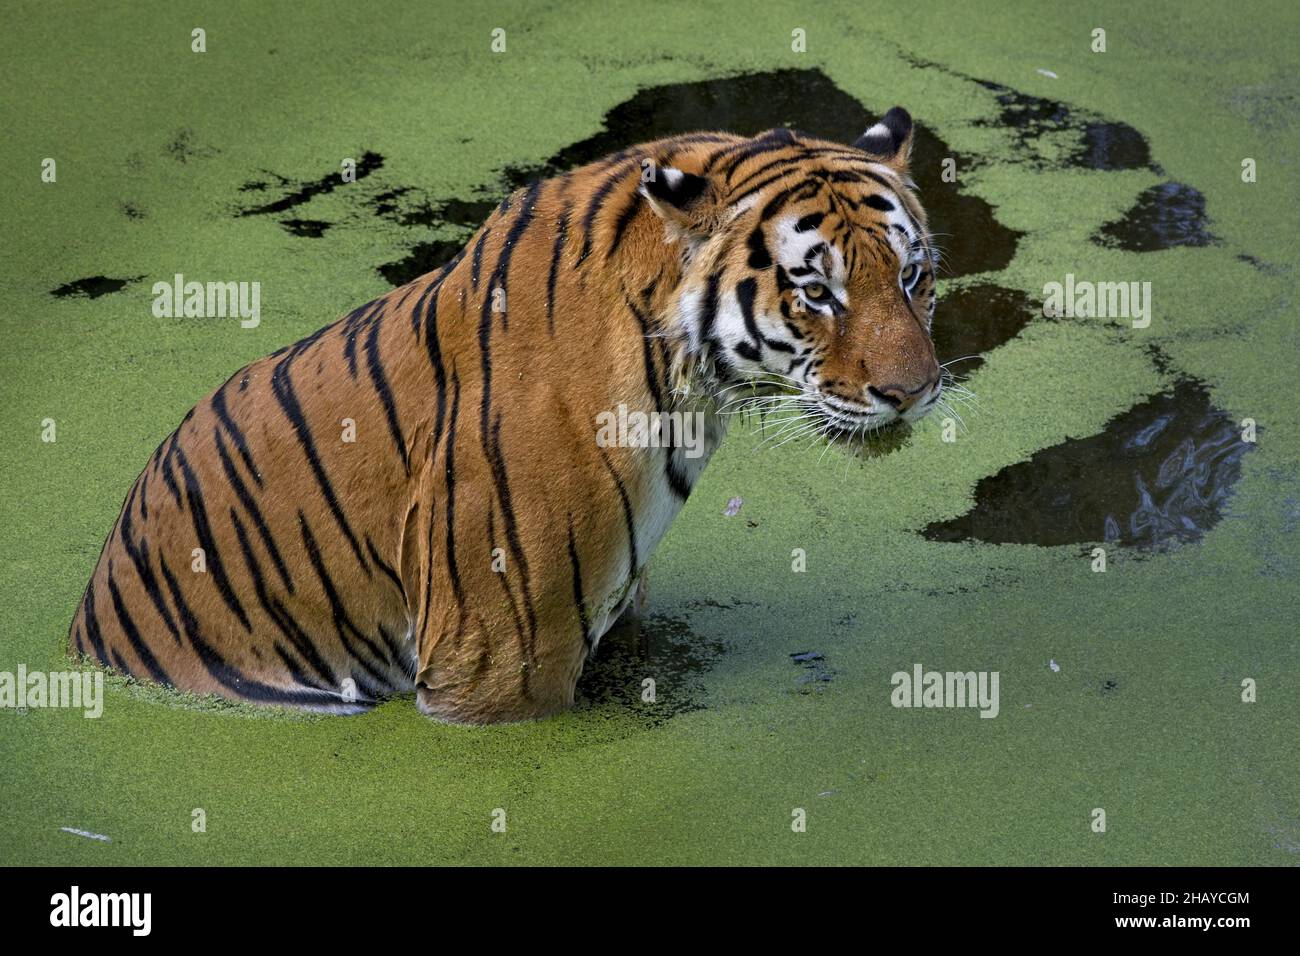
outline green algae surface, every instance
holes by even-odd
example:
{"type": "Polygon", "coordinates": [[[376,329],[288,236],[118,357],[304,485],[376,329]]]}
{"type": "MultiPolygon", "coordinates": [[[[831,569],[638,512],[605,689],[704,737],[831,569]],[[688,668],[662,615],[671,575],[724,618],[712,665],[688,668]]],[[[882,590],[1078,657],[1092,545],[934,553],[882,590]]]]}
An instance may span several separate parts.
{"type": "Polygon", "coordinates": [[[505,168],[531,166],[598,132],[605,113],[645,88],[783,69],[818,70],[876,114],[898,102],[964,157],[956,187],[991,204],[1000,223],[1021,234],[1009,267],[945,283],[945,293],[989,280],[1035,300],[1066,275],[1153,284],[1150,327],[1115,319],[1035,320],[989,353],[966,383],[980,398],[951,442],[936,419],[923,422],[900,451],[864,460],[794,444],[774,447],[755,423],[730,435],[653,560],[645,652],[634,633],[609,636],[583,685],[635,684],[630,692],[585,694],[574,712],[539,723],[489,728],[439,726],[399,699],[357,718],[316,718],[195,699],[110,678],[102,718],[56,709],[0,710],[0,862],[29,864],[456,863],[1295,864],[1300,853],[1300,654],[1296,637],[1300,510],[1300,441],[1292,386],[1300,345],[1296,322],[1297,81],[1293,67],[1300,12],[1293,4],[1072,5],[1035,3],[983,10],[962,2],[879,8],[831,1],[805,13],[762,2],[739,13],[687,3],[600,4],[356,5],[8,5],[3,15],[5,267],[0,274],[0,671],[66,669],[65,630],[130,481],[188,408],[242,364],[297,339],[388,288],[377,268],[453,231],[434,225],[425,236],[374,209],[399,184],[435,202],[491,193],[505,168]],[[1056,547],[927,541],[918,530],[969,511],[978,481],[1043,449],[1089,435],[1182,376],[1202,382],[1219,410],[1259,426],[1221,520],[1196,541],[1150,552],[1112,546],[1099,574],[1088,542],[1056,547]],[[1015,131],[998,124],[997,91],[972,77],[1129,124],[1149,142],[1152,167],[1104,171],[1069,165],[1069,135],[1045,134],[1024,163],[1015,131]],[[1139,254],[1093,240],[1153,186],[1172,179],[1203,193],[1214,242],[1139,254]],[[262,282],[262,323],[154,318],[150,287],[175,275],[262,282]],[[892,707],[891,674],[925,669],[1000,673],[1000,714],[892,707]],[[357,183],[315,196],[282,217],[329,224],[317,239],[298,236],[272,216],[240,215],[260,199],[327,176],[371,150],[384,164],[357,183]],[[101,295],[51,293],[91,276],[130,281],[101,295]],[[656,679],[656,704],[640,699],[642,678],[656,679]],[[1242,159],[1257,161],[1258,182],[1242,182],[1242,159]],[[57,160],[57,182],[41,182],[44,158],[57,160]],[[1106,29],[1107,52],[1091,51],[1094,28],[1106,29]],[[190,50],[195,27],[206,30],[206,53],[190,50]]]}

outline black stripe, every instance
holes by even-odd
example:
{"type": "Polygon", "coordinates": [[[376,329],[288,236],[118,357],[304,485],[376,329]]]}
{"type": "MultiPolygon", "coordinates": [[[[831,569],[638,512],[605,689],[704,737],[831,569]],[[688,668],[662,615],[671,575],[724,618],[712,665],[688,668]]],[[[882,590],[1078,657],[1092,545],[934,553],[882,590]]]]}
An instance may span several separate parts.
{"type": "MultiPolygon", "coordinates": [[[[735,291],[747,331],[754,343],[751,347],[757,354],[760,345],[766,340],[758,328],[754,314],[754,303],[757,291],[757,281],[751,276],[738,283],[735,291]]],[[[793,347],[785,346],[789,351],[793,352],[793,347]]],[[[745,356],[754,360],[758,360],[749,356],[745,356]]]]}
{"type": "Polygon", "coordinates": [[[172,636],[176,644],[180,646],[180,632],[166,604],[149,560],[148,543],[143,538],[138,549],[133,539],[133,520],[128,510],[124,511],[119,529],[119,533],[127,553],[147,594],[172,636]]]}
{"type": "Polygon", "coordinates": [[[204,639],[192,610],[186,602],[177,582],[164,559],[160,559],[160,566],[186,635],[198,655],[200,661],[211,677],[235,696],[254,701],[291,705],[336,705],[340,703],[339,695],[322,691],[301,691],[285,690],[248,678],[236,667],[224,659],[217,650],[204,639]]]}
{"type": "Polygon", "coordinates": [[[626,303],[629,309],[640,325],[645,379],[656,411],[663,408],[662,396],[659,385],[658,374],[651,351],[651,342],[649,321],[647,316],[641,312],[631,298],[627,296],[626,303]]]}
{"type": "Polygon", "coordinates": [[[442,431],[444,426],[446,399],[446,380],[444,364],[442,359],[437,322],[438,297],[441,290],[441,282],[428,301],[424,317],[425,329],[424,333],[427,354],[434,372],[436,400],[435,425],[433,436],[431,455],[435,455],[442,436],[442,431]]]}
{"type": "MultiPolygon", "coordinates": [[[[642,344],[645,379],[656,411],[665,409],[652,350],[648,317],[640,311],[630,297],[625,294],[625,300],[629,309],[637,320],[642,329],[642,344]]],[[[665,450],[665,475],[671,489],[684,500],[688,497],[691,489],[684,479],[673,467],[673,448],[668,446],[665,450]]]]}
{"type": "MultiPolygon", "coordinates": [[[[331,688],[339,686],[339,682],[333,670],[321,656],[315,644],[287,610],[276,600],[270,597],[265,588],[265,579],[247,536],[246,530],[233,506],[230,510],[230,516],[245,563],[253,582],[255,594],[264,611],[323,681],[326,686],[331,688]]],[[[296,674],[295,679],[307,686],[318,686],[315,682],[296,674]]],[[[281,659],[287,659],[281,651],[281,659]]]]}
{"type": "Polygon", "coordinates": [[[592,247],[592,230],[594,222],[610,193],[626,175],[633,164],[633,160],[624,160],[606,179],[593,194],[583,218],[582,225],[584,233],[583,242],[577,264],[583,263],[589,255],[592,247]]]}
{"type": "Polygon", "coordinates": [[[369,535],[366,535],[366,544],[372,560],[381,571],[392,580],[398,591],[405,598],[405,588],[395,569],[383,561],[376,549],[369,535]]]}
{"type": "Polygon", "coordinates": [[[697,331],[697,337],[701,345],[712,340],[719,304],[719,286],[721,278],[721,273],[713,273],[707,279],[701,315],[697,331]]]}
{"type": "Polygon", "coordinates": [[[535,615],[529,591],[527,560],[518,542],[504,462],[493,448],[493,431],[490,425],[492,371],[490,354],[492,325],[491,314],[486,303],[480,314],[479,332],[482,384],[482,394],[480,408],[480,431],[482,448],[492,474],[495,493],[507,525],[507,540],[512,544],[512,553],[519,564],[527,614],[530,627],[530,642],[535,631],[535,615]]]}
{"type": "Polygon", "coordinates": [[[111,666],[120,673],[133,679],[138,679],[123,656],[119,653],[116,648],[111,651],[111,666]]]}
{"type": "Polygon", "coordinates": [[[808,153],[804,151],[797,155],[778,158],[761,165],[733,184],[731,194],[737,198],[729,200],[733,203],[754,190],[749,190],[739,195],[736,194],[753,181],[762,176],[767,176],[769,182],[781,176],[769,176],[774,171],[783,171],[806,162],[808,153]]]}
{"type": "MultiPolygon", "coordinates": [[[[430,516],[426,524],[426,553],[428,560],[428,566],[423,575],[425,587],[423,604],[419,608],[420,614],[415,623],[417,644],[422,643],[430,615],[432,579],[433,575],[433,540],[434,526],[436,519],[436,496],[431,498],[430,516]]],[[[411,515],[418,509],[418,504],[413,506],[407,517],[407,526],[412,521],[411,515]]],[[[420,573],[418,566],[416,572],[420,573]]]]}
{"type": "Polygon", "coordinates": [[[761,192],[773,183],[784,180],[791,172],[787,170],[781,170],[770,175],[739,193],[733,192],[728,197],[729,204],[734,205],[754,194],[761,192]]]}
{"type": "Polygon", "coordinates": [[[825,214],[822,212],[813,212],[802,217],[795,223],[795,230],[798,232],[803,232],[815,230],[821,224],[824,219],[825,214]]]}
{"type": "Polygon", "coordinates": [[[837,170],[830,173],[829,177],[832,182],[873,182],[893,192],[896,187],[890,181],[876,173],[869,170],[837,170]]]}
{"type": "Polygon", "coordinates": [[[279,641],[275,641],[273,645],[274,651],[287,670],[294,683],[300,686],[317,689],[322,689],[307,673],[302,667],[300,661],[289,652],[279,641]]]}
{"type": "Polygon", "coordinates": [[[717,170],[718,174],[725,175],[729,182],[732,175],[743,162],[754,157],[788,148],[797,145],[791,130],[778,128],[771,131],[753,140],[737,150],[725,164],[717,170]]]}
{"type": "Polygon", "coordinates": [[[568,548],[572,571],[574,600],[578,615],[583,640],[590,650],[591,639],[590,623],[583,593],[580,564],[573,532],[572,519],[570,514],[568,521],[568,548]]]}
{"type": "Polygon", "coordinates": [[[94,582],[93,577],[88,584],[83,600],[83,607],[86,633],[94,650],[96,659],[104,663],[109,663],[103,639],[95,609],[94,582]]]}
{"type": "Polygon", "coordinates": [[[756,226],[750,234],[747,241],[749,252],[748,264],[751,269],[762,270],[769,268],[772,264],[772,260],[766,244],[762,226],[756,226]]]}
{"type": "Polygon", "coordinates": [[[220,460],[227,477],[238,498],[250,517],[289,594],[294,593],[294,586],[286,564],[256,502],[237,472],[227,452],[219,429],[214,427],[214,439],[220,460]]]}
{"type": "Polygon", "coordinates": [[[351,619],[347,612],[337,587],[326,569],[320,549],[303,512],[299,509],[298,516],[300,529],[309,560],[315,571],[329,603],[339,639],[350,656],[378,682],[379,687],[391,687],[388,675],[375,666],[358,652],[348,637],[348,632],[365,646],[381,665],[388,662],[378,645],[364,634],[351,619]]]}
{"type": "Polygon", "coordinates": [[[497,499],[502,512],[507,542],[519,569],[526,618],[529,626],[527,651],[531,660],[533,640],[536,633],[536,614],[531,594],[529,565],[518,534],[517,525],[504,457],[501,453],[500,441],[501,416],[499,412],[493,426],[490,446],[485,444],[484,450],[492,470],[497,499]]]}
{"type": "Polygon", "coordinates": [[[113,606],[119,623],[131,646],[146,668],[155,682],[169,686],[171,682],[166,673],[144,640],[129,613],[114,580],[113,571],[113,563],[110,558],[108,570],[108,584],[113,606]]]}
{"type": "Polygon", "coordinates": [[[555,295],[557,279],[565,245],[568,237],[568,230],[571,213],[571,204],[567,204],[561,214],[552,252],[552,257],[547,285],[547,310],[548,330],[553,336],[555,331],[554,317],[555,295]]]}
{"type": "MultiPolygon", "coordinates": [[[[455,502],[456,486],[454,456],[455,452],[456,430],[458,420],[460,399],[460,389],[457,371],[453,363],[452,374],[453,396],[447,434],[445,460],[446,524],[446,551],[449,575],[458,607],[463,605],[464,597],[456,555],[455,540],[455,502]]],[[[430,562],[432,566],[432,552],[430,548],[430,562]]],[[[434,516],[430,516],[430,527],[434,516]]]]}
{"type": "Polygon", "coordinates": [[[349,542],[356,557],[369,578],[373,573],[362,552],[358,541],[343,512],[331,483],[320,460],[308,425],[297,397],[289,374],[290,366],[294,356],[290,354],[277,365],[272,375],[272,391],[290,423],[311,467],[316,480],[339,527],[349,542]]]}
{"type": "Polygon", "coordinates": [[[494,268],[482,306],[485,315],[491,312],[493,287],[501,289],[506,295],[507,308],[501,314],[503,332],[508,329],[509,298],[507,290],[509,268],[513,253],[533,219],[536,199],[541,187],[541,182],[533,182],[525,192],[519,204],[519,211],[510,227],[494,268]]]}
{"type": "Polygon", "coordinates": [[[390,433],[408,477],[410,473],[409,458],[396,408],[395,399],[387,379],[379,353],[378,337],[381,327],[380,322],[373,322],[365,343],[367,366],[374,388],[384,408],[390,433]]]}
{"type": "Polygon", "coordinates": [[[471,283],[472,287],[476,292],[478,284],[481,270],[482,253],[485,241],[491,232],[491,228],[484,228],[480,235],[472,253],[471,264],[471,283]]]}
{"type": "Polygon", "coordinates": [[[172,471],[170,460],[175,451],[179,432],[179,426],[172,434],[167,443],[167,449],[161,457],[160,462],[163,477],[166,485],[171,492],[178,507],[182,505],[182,499],[179,486],[172,471]]]}
{"type": "Polygon", "coordinates": [[[404,653],[399,643],[388,631],[382,622],[378,622],[377,626],[381,640],[388,651],[391,660],[409,677],[413,676],[413,669],[414,663],[410,655],[404,653]]]}
{"type": "Polygon", "coordinates": [[[217,544],[213,536],[207,514],[201,486],[197,476],[190,467],[184,452],[177,450],[178,461],[185,482],[186,494],[193,526],[199,545],[203,550],[208,568],[223,600],[248,633],[252,633],[251,624],[243,607],[235,593],[225,572],[217,544]]]}
{"type": "Polygon", "coordinates": [[[230,436],[246,467],[253,479],[259,487],[263,485],[263,479],[253,460],[244,435],[230,416],[225,402],[224,391],[229,379],[214,395],[211,401],[211,406],[222,425],[230,436]]]}
{"type": "MultiPolygon", "coordinates": [[[[386,297],[382,297],[353,310],[338,324],[339,332],[345,340],[343,354],[348,363],[349,373],[354,381],[357,377],[357,368],[356,353],[357,337],[368,327],[373,327],[377,322],[386,305],[386,297]]],[[[295,354],[301,351],[300,343],[294,346],[295,354]]]]}
{"type": "MultiPolygon", "coordinates": [[[[529,650],[530,644],[523,622],[520,616],[518,604],[510,587],[507,573],[495,573],[510,609],[524,666],[521,670],[521,677],[526,694],[527,682],[527,666],[532,663],[529,650]]],[[[487,515],[489,551],[495,550],[496,546],[494,508],[489,507],[487,515]]],[[[459,646],[460,634],[457,633],[457,646],[459,646]]]]}
{"type": "Polygon", "coordinates": [[[811,198],[821,191],[825,184],[824,180],[818,179],[807,179],[797,185],[787,188],[775,196],[764,206],[760,216],[760,221],[765,222],[776,215],[790,202],[811,198]]]}
{"type": "Polygon", "coordinates": [[[602,448],[598,448],[605,466],[614,482],[622,504],[629,543],[629,557],[628,578],[634,577],[639,567],[639,562],[636,536],[635,519],[631,503],[624,484],[614,467],[606,451],[602,448]]]}
{"type": "Polygon", "coordinates": [[[411,310],[411,330],[418,342],[420,335],[420,326],[422,311],[427,301],[431,296],[436,297],[442,279],[442,269],[438,274],[430,281],[416,301],[411,310]]]}
{"type": "Polygon", "coordinates": [[[639,190],[634,190],[625,206],[616,221],[614,236],[605,256],[606,260],[612,258],[621,242],[628,227],[643,207],[641,194],[639,190]]]}

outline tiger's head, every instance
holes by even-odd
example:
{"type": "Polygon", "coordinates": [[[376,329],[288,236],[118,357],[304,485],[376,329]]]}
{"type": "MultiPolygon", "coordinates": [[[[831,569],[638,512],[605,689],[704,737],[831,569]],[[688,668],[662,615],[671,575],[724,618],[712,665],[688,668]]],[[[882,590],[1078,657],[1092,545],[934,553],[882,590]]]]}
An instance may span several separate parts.
{"type": "Polygon", "coordinates": [[[935,255],[908,168],[914,130],[908,112],[896,106],[851,146],[815,139],[782,128],[700,154],[658,171],[641,189],[682,249],[682,275],[677,298],[678,334],[723,406],[740,394],[780,394],[773,401],[792,401],[826,436],[848,441],[868,436],[883,427],[917,420],[939,404],[943,380],[930,336],[935,300],[935,255]]]}

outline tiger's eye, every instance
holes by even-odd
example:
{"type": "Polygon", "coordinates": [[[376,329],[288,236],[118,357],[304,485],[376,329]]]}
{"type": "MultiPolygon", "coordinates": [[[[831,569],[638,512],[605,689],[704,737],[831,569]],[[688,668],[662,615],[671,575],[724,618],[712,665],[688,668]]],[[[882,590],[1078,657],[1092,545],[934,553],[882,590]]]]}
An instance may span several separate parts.
{"type": "Polygon", "coordinates": [[[829,291],[824,284],[816,282],[806,284],[802,288],[803,294],[808,298],[814,301],[823,301],[829,297],[829,291]]]}

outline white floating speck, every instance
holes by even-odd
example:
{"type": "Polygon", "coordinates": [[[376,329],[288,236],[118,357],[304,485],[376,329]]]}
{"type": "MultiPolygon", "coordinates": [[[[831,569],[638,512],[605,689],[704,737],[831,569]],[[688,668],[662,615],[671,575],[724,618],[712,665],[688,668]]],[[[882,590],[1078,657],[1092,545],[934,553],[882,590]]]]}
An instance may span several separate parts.
{"type": "Polygon", "coordinates": [[[736,516],[739,512],[743,504],[743,499],[739,497],[732,497],[728,502],[723,514],[726,516],[736,516]]]}
{"type": "Polygon", "coordinates": [[[105,835],[94,833],[79,829],[68,827],[60,827],[61,831],[88,838],[105,842],[112,842],[111,838],[105,835]]]}
{"type": "Polygon", "coordinates": [[[1036,72],[1044,76],[1054,79],[1059,79],[1058,75],[1053,71],[1042,68],[1037,68],[1036,72]]]}
{"type": "Polygon", "coordinates": [[[1049,665],[1050,669],[1054,672],[1060,672],[1061,668],[1054,659],[1049,660],[1049,665]]]}

